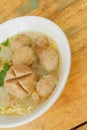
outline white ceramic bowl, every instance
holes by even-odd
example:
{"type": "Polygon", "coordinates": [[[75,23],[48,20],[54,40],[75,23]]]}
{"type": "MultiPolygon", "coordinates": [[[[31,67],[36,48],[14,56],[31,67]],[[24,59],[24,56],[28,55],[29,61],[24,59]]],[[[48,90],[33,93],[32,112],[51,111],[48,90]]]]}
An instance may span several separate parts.
{"type": "Polygon", "coordinates": [[[62,60],[62,64],[60,76],[58,83],[58,84],[52,94],[48,100],[37,109],[35,111],[28,115],[24,116],[17,116],[13,117],[7,116],[0,116],[0,128],[4,128],[13,127],[19,126],[32,121],[40,116],[48,110],[55,102],[59,97],[62,92],[67,80],[69,74],[71,61],[71,57],[69,44],[67,39],[65,35],[58,25],[57,25],[53,22],[45,18],[40,17],[36,16],[23,16],[25,17],[21,17],[10,20],[0,25],[0,42],[4,41],[7,38],[15,34],[25,31],[36,31],[44,33],[48,35],[55,40],[58,45],[61,55],[62,60]]]}

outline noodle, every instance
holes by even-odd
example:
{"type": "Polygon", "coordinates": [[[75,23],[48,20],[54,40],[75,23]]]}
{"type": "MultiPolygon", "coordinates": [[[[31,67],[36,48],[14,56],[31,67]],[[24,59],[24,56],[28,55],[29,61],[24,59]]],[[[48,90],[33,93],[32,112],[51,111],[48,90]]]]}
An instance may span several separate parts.
{"type": "Polygon", "coordinates": [[[56,50],[57,48],[56,43],[52,40],[51,39],[49,46],[50,49],[52,49],[56,50]]]}
{"type": "Polygon", "coordinates": [[[30,113],[33,109],[33,107],[29,107],[31,106],[25,108],[23,107],[17,107],[15,104],[14,106],[12,105],[8,107],[0,107],[0,113],[3,114],[8,114],[12,115],[15,114],[20,115],[24,115],[30,113]]]}

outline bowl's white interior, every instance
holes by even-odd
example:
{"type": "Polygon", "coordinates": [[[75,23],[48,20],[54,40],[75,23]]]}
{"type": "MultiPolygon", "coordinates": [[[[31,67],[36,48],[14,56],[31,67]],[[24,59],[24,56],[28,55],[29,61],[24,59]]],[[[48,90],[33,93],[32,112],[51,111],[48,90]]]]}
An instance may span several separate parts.
{"type": "Polygon", "coordinates": [[[39,108],[33,112],[29,115],[23,116],[14,117],[4,116],[0,116],[0,127],[12,127],[21,125],[31,121],[35,119],[41,115],[49,109],[58,98],[60,95],[63,89],[69,74],[70,68],[71,59],[70,54],[70,50],[67,39],[62,31],[56,24],[49,20],[44,18],[33,16],[25,16],[27,17],[22,17],[11,20],[6,22],[1,25],[0,26],[0,42],[4,41],[7,38],[11,36],[20,32],[27,31],[36,31],[44,33],[48,35],[55,40],[58,45],[61,54],[62,60],[62,70],[60,76],[60,78],[58,84],[51,97],[39,108]]]}

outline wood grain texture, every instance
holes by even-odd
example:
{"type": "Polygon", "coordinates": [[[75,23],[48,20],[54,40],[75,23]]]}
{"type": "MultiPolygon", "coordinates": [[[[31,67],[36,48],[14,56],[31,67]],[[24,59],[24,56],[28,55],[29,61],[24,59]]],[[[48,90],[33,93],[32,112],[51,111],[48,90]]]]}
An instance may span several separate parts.
{"type": "MultiPolygon", "coordinates": [[[[4,0],[0,1],[0,23],[15,17],[27,15],[36,15],[45,17],[50,19],[57,23],[63,30],[67,36],[69,40],[71,49],[72,58],[72,62],[70,75],[64,90],[62,94],[55,104],[51,107],[49,111],[48,111],[43,115],[39,118],[28,124],[18,127],[9,129],[5,129],[6,130],[25,130],[23,129],[30,130],[68,130],[81,123],[87,121],[87,0],[21,0],[7,0],[4,0]]],[[[87,129],[87,125],[85,129],[81,129],[83,130],[87,129]]],[[[5,130],[1,129],[0,130],[5,130]]]]}

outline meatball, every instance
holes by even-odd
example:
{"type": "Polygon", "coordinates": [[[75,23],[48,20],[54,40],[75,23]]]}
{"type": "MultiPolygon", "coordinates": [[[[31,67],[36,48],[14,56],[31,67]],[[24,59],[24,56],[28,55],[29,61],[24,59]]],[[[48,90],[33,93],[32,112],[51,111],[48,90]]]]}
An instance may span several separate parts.
{"type": "Polygon", "coordinates": [[[35,51],[38,56],[39,54],[42,50],[43,50],[47,48],[47,46],[48,42],[46,37],[40,36],[42,37],[37,38],[35,42],[35,51]]]}
{"type": "Polygon", "coordinates": [[[15,98],[22,99],[26,98],[27,96],[28,98],[28,93],[23,89],[17,80],[12,80],[14,81],[9,81],[5,82],[5,88],[8,93],[15,98]]]}
{"type": "Polygon", "coordinates": [[[10,80],[21,77],[25,76],[29,74],[32,74],[33,72],[31,68],[25,65],[15,65],[11,66],[11,67],[7,73],[5,79],[6,80],[10,80]]]}
{"type": "Polygon", "coordinates": [[[57,78],[55,76],[50,75],[46,76],[41,77],[41,79],[37,82],[36,87],[36,89],[39,95],[42,97],[46,96],[52,92],[55,87],[57,83],[57,78]]]}
{"type": "Polygon", "coordinates": [[[13,56],[12,61],[14,65],[18,64],[22,64],[29,65],[34,61],[35,56],[33,51],[30,47],[26,46],[24,47],[19,48],[21,49],[16,50],[13,56]]]}
{"type": "Polygon", "coordinates": [[[44,67],[47,72],[51,72],[56,69],[56,68],[58,64],[58,55],[56,51],[52,49],[46,49],[42,51],[41,52],[39,55],[40,62],[43,67],[44,67]]]}
{"type": "Polygon", "coordinates": [[[11,47],[13,51],[22,47],[27,46],[25,45],[30,46],[31,44],[29,37],[23,34],[18,34],[20,35],[17,35],[13,37],[9,40],[10,42],[11,47]]]}
{"type": "Polygon", "coordinates": [[[25,65],[15,65],[11,67],[7,73],[4,81],[6,91],[12,96],[14,96],[16,98],[23,99],[29,96],[31,96],[31,95],[35,90],[35,86],[37,81],[37,77],[35,73],[33,72],[31,68],[25,65]]]}
{"type": "Polygon", "coordinates": [[[47,45],[47,41],[48,42],[46,37],[42,36],[38,38],[37,39],[35,43],[36,47],[41,48],[41,47],[45,47],[47,45]]]}
{"type": "Polygon", "coordinates": [[[35,87],[37,80],[37,76],[33,73],[28,75],[27,75],[18,79],[18,81],[22,87],[26,92],[28,92],[29,95],[31,95],[35,88],[35,87]]]}

